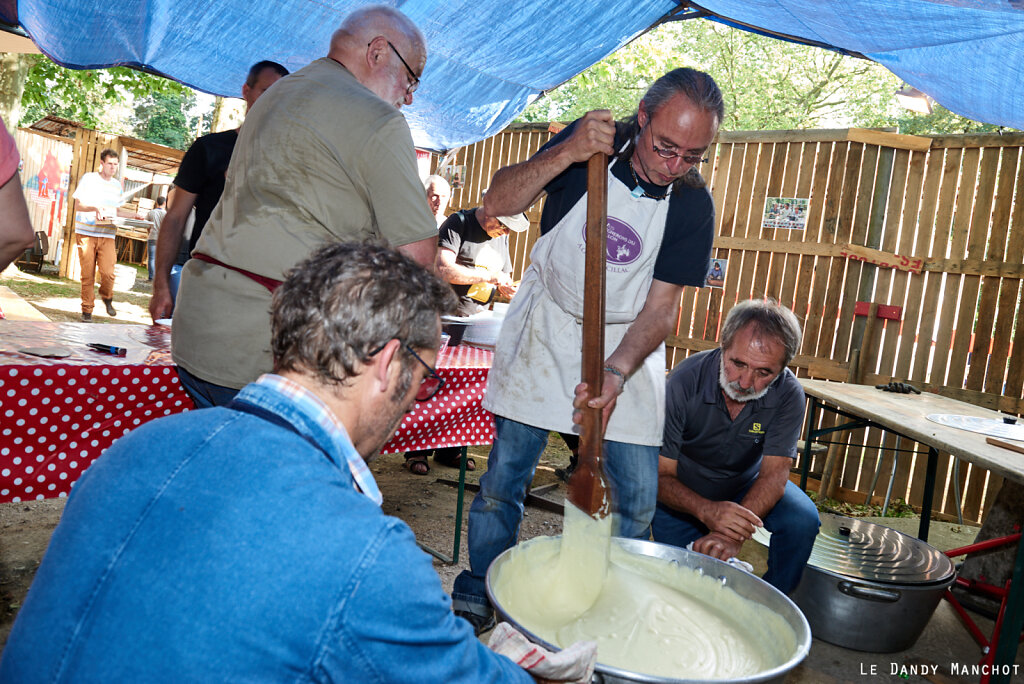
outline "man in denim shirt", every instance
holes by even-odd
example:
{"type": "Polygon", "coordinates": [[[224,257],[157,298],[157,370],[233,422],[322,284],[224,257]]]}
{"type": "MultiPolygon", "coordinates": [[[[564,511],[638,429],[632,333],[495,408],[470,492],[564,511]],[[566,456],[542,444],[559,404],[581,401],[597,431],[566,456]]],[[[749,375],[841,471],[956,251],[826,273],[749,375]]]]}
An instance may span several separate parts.
{"type": "Polygon", "coordinates": [[[412,531],[401,521],[381,513],[381,495],[365,462],[389,439],[412,401],[428,399],[442,384],[433,369],[440,332],[439,316],[455,308],[449,287],[399,252],[371,245],[333,244],[299,264],[273,295],[271,318],[274,370],[243,389],[231,405],[170,416],[147,424],[118,440],[77,482],[0,660],[0,682],[302,681],[307,682],[530,682],[530,675],[477,640],[468,622],[455,617],[429,557],[417,548],[412,531]]]}

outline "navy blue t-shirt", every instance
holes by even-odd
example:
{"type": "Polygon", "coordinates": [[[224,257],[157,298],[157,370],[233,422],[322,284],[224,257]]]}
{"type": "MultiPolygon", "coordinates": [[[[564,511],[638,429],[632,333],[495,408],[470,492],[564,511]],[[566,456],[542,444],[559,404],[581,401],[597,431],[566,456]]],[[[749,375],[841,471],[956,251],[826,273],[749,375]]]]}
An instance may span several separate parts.
{"type": "MultiPolygon", "coordinates": [[[[669,201],[664,236],[656,259],[653,276],[656,280],[677,285],[703,286],[709,263],[714,235],[714,206],[708,188],[673,187],[673,191],[663,201],[669,201]]],[[[545,186],[547,195],[540,225],[542,236],[554,228],[558,223],[586,193],[587,177],[587,162],[572,165],[545,186]]],[[[612,166],[612,174],[630,188],[636,187],[628,162],[616,161],[612,166]]],[[[619,149],[626,143],[629,132],[628,124],[616,123],[615,150],[619,149]]],[[[569,136],[577,124],[578,119],[546,143],[542,150],[560,143],[569,136]]],[[[665,193],[666,187],[649,183],[637,177],[640,185],[648,194],[656,197],[665,193]]],[[[614,215],[614,207],[609,207],[609,216],[614,215]]]]}
{"type": "Polygon", "coordinates": [[[719,383],[721,348],[690,355],[671,372],[666,384],[666,417],[661,455],[677,460],[677,478],[685,485],[702,496],[716,501],[729,500],[754,481],[759,473],[763,454],[795,458],[804,414],[805,396],[800,384],[788,367],[774,380],[763,397],[747,402],[735,420],[731,419],[719,383]]]}

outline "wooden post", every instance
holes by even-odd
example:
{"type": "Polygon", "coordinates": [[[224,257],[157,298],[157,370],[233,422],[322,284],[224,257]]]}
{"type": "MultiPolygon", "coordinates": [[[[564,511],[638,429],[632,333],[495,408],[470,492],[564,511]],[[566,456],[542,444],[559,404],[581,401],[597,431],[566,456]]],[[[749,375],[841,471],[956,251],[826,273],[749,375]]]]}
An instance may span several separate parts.
{"type": "MultiPolygon", "coordinates": [[[[588,386],[588,394],[595,397],[601,394],[604,370],[604,343],[607,209],[607,155],[596,154],[588,161],[588,201],[586,233],[585,279],[583,327],[582,379],[588,386]]],[[[605,517],[610,511],[606,485],[601,464],[603,443],[602,409],[584,407],[582,411],[582,427],[578,465],[569,482],[568,500],[585,512],[595,517],[605,517]]]]}

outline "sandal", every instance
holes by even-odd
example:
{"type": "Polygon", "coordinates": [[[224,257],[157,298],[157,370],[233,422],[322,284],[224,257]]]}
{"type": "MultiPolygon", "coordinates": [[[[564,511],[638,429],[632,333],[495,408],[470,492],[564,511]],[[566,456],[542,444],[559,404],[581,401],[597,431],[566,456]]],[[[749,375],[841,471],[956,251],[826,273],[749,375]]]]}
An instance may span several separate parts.
{"type": "Polygon", "coordinates": [[[422,476],[429,475],[430,467],[426,456],[415,456],[406,458],[404,465],[411,473],[422,476]]]}
{"type": "MultiPolygon", "coordinates": [[[[461,448],[459,448],[454,455],[442,454],[441,450],[435,453],[434,458],[435,462],[447,467],[456,468],[460,468],[461,448]]],[[[476,464],[473,457],[467,456],[466,471],[472,471],[476,469],[476,464]]]]}

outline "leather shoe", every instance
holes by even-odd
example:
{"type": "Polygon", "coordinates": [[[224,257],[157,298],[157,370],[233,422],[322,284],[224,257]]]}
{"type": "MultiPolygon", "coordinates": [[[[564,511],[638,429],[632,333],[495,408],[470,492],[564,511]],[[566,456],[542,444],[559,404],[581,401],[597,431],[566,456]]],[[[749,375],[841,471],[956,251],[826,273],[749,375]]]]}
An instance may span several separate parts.
{"type": "Polygon", "coordinates": [[[81,314],[81,318],[82,322],[92,322],[92,315],[93,314],[84,312],[81,314]]]}
{"type": "Polygon", "coordinates": [[[496,624],[496,618],[492,611],[491,615],[485,616],[466,610],[455,610],[453,614],[468,621],[473,627],[475,636],[479,636],[484,633],[494,628],[496,624]]]}
{"type": "Polygon", "coordinates": [[[112,304],[112,299],[103,299],[103,302],[106,308],[107,314],[112,317],[116,317],[117,313],[112,304]]]}

